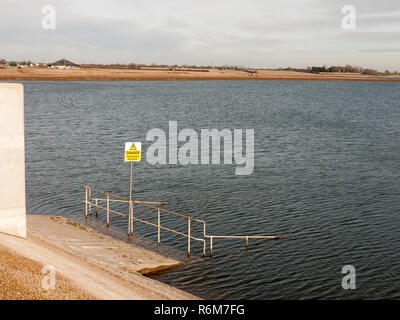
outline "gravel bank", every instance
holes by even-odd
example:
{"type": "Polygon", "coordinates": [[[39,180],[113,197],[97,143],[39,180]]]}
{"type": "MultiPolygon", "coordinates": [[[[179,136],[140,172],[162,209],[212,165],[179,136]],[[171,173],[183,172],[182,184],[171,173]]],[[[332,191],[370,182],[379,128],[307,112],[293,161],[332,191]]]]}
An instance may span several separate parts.
{"type": "Polygon", "coordinates": [[[83,300],[93,299],[94,297],[82,290],[76,287],[71,281],[60,275],[55,274],[57,279],[55,289],[42,289],[42,280],[47,274],[42,273],[43,265],[37,262],[22,256],[3,247],[0,247],[0,300],[63,300],[76,299],[83,300]]]}

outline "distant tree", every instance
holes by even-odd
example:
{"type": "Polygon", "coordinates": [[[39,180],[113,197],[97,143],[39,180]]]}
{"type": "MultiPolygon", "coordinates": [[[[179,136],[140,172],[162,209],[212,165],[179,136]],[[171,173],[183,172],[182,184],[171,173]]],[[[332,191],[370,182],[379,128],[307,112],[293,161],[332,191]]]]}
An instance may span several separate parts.
{"type": "Polygon", "coordinates": [[[376,75],[378,72],[376,70],[372,69],[364,69],[363,72],[363,74],[370,75],[376,75]]]}
{"type": "Polygon", "coordinates": [[[345,65],[344,69],[346,73],[347,72],[353,72],[353,67],[350,65],[345,65]]]}
{"type": "Polygon", "coordinates": [[[325,67],[318,67],[314,66],[311,68],[311,72],[316,73],[323,72],[327,72],[327,68],[326,70],[325,67]]]}
{"type": "Polygon", "coordinates": [[[354,67],[350,65],[346,65],[344,68],[345,72],[354,73],[360,73],[362,69],[361,67],[354,66],[354,67]]]}
{"type": "Polygon", "coordinates": [[[344,68],[340,66],[333,66],[329,68],[329,72],[342,72],[344,68]]]}

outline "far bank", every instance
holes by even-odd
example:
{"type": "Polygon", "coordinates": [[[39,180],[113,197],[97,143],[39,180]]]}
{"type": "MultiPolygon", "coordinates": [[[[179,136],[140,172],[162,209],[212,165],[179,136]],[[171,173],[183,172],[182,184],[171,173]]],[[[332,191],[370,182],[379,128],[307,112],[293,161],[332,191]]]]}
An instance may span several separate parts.
{"type": "Polygon", "coordinates": [[[216,69],[194,70],[190,69],[178,70],[172,70],[163,68],[145,69],[117,69],[95,68],[65,69],[37,68],[27,68],[23,69],[13,68],[7,68],[5,69],[0,69],[0,81],[183,81],[206,80],[295,80],[322,81],[400,81],[400,78],[393,76],[368,75],[357,73],[343,73],[339,72],[321,73],[310,73],[293,71],[267,70],[259,70],[255,73],[251,73],[241,70],[230,70],[216,69]]]}

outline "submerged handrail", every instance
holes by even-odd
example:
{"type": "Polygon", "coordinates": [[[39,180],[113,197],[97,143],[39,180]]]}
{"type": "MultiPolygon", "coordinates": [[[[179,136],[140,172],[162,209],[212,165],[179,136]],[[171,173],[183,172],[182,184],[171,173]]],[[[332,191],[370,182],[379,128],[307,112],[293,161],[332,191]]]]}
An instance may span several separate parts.
{"type": "Polygon", "coordinates": [[[161,207],[162,206],[167,204],[167,202],[147,201],[130,200],[124,197],[115,194],[100,190],[84,185],[85,191],[85,216],[88,217],[88,211],[91,213],[92,200],[97,211],[95,211],[97,216],[99,208],[107,212],[107,229],[109,228],[110,212],[121,216],[128,217],[128,237],[133,236],[133,220],[152,226],[157,227],[158,238],[157,242],[159,246],[161,242],[160,231],[164,230],[186,237],[188,241],[188,256],[190,256],[190,240],[192,239],[203,243],[203,256],[205,256],[206,246],[206,240],[195,237],[191,235],[191,221],[197,222],[203,224],[203,237],[209,239],[210,243],[210,254],[212,257],[213,249],[213,240],[219,238],[246,239],[246,248],[248,248],[248,239],[281,239],[281,236],[261,235],[207,235],[206,230],[206,220],[194,218],[193,217],[171,211],[161,207]],[[161,212],[187,219],[187,224],[188,230],[187,234],[172,229],[161,225],[161,212]],[[133,216],[133,204],[143,206],[152,209],[157,210],[157,224],[133,216]],[[110,208],[110,202],[121,202],[129,204],[129,210],[128,214],[119,212],[110,208]],[[107,196],[104,198],[93,198],[91,194],[93,192],[107,196]],[[99,201],[106,201],[106,207],[99,205],[99,201]]]}

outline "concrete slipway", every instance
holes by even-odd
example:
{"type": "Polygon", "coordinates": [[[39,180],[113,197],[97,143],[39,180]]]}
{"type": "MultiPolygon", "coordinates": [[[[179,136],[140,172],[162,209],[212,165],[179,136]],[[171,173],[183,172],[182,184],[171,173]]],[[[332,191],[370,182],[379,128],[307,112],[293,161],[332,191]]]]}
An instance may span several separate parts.
{"type": "Polygon", "coordinates": [[[89,228],[62,217],[35,215],[27,215],[28,235],[26,239],[0,233],[0,245],[21,255],[45,265],[50,265],[54,267],[57,273],[62,275],[70,280],[79,288],[84,290],[98,299],[199,299],[197,297],[173,287],[144,276],[141,274],[173,267],[179,265],[179,261],[170,259],[153,252],[99,233],[89,228]]]}

